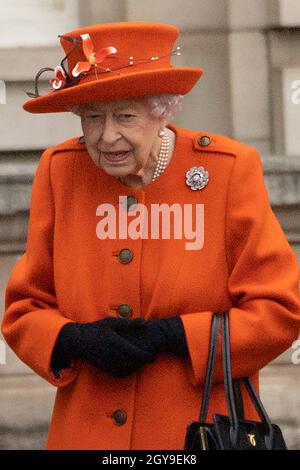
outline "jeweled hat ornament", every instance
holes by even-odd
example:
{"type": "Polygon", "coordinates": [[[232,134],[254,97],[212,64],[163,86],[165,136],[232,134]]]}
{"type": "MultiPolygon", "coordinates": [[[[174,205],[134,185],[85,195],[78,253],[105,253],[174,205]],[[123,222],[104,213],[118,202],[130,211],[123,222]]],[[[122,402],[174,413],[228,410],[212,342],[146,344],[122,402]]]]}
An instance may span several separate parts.
{"type": "Polygon", "coordinates": [[[159,94],[186,94],[191,90],[203,73],[202,69],[191,67],[175,67],[170,62],[171,56],[180,54],[180,46],[174,48],[174,44],[179,34],[179,30],[176,26],[157,23],[139,22],[123,22],[91,25],[65,34],[59,35],[61,44],[65,52],[65,56],[56,68],[44,67],[38,72],[35,79],[35,92],[26,92],[30,98],[23,106],[24,110],[34,113],[67,112],[71,105],[107,100],[124,99],[159,94]],[[53,70],[53,76],[50,81],[50,92],[40,97],[38,87],[38,81],[42,74],[53,70]]]}

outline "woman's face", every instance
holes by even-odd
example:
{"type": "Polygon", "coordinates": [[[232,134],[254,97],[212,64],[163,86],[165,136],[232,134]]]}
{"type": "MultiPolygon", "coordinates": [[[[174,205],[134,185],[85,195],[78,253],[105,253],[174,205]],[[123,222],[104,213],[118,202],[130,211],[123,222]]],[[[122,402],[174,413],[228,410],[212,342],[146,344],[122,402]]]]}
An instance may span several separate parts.
{"type": "Polygon", "coordinates": [[[155,167],[161,143],[161,139],[158,134],[160,130],[164,128],[165,123],[162,118],[158,118],[151,115],[149,105],[145,98],[138,99],[109,101],[88,105],[84,107],[81,115],[81,123],[85,139],[88,152],[91,157],[97,166],[102,167],[105,172],[115,177],[119,176],[124,177],[128,175],[137,175],[142,169],[155,167]]]}

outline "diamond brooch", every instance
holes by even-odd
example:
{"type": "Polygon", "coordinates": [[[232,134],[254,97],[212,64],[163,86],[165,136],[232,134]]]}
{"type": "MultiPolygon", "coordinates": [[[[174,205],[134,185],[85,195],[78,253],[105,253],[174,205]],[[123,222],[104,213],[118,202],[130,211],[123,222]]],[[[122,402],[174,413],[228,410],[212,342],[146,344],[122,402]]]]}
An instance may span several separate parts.
{"type": "Polygon", "coordinates": [[[205,168],[201,166],[199,167],[192,167],[186,174],[186,184],[193,190],[201,190],[207,185],[209,180],[209,176],[208,172],[204,169],[205,168]]]}

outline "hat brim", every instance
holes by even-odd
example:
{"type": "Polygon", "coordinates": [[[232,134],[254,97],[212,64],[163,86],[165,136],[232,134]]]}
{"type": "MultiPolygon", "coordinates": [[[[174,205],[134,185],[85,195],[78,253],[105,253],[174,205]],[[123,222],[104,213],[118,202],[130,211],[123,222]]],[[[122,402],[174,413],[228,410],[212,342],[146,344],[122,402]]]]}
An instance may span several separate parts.
{"type": "Polygon", "coordinates": [[[185,67],[171,67],[167,68],[124,74],[124,76],[116,75],[85,83],[72,86],[68,88],[55,91],[43,96],[31,99],[25,102],[23,106],[24,110],[31,113],[44,113],[65,112],[69,111],[68,106],[98,101],[124,99],[159,94],[180,94],[184,95],[190,91],[202,75],[203,71],[199,68],[185,67]]]}

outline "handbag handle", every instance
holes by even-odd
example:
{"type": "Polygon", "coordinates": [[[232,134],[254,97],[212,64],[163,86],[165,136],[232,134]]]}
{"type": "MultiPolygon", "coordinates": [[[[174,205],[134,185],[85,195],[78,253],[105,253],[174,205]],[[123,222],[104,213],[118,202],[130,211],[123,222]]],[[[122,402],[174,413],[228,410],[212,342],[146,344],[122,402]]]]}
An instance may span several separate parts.
{"type": "MultiPolygon", "coordinates": [[[[208,410],[212,384],[217,352],[218,342],[218,335],[222,318],[226,313],[225,311],[224,314],[220,313],[214,314],[212,318],[210,338],[210,346],[205,381],[203,395],[199,419],[200,422],[205,422],[207,417],[208,410]]],[[[238,398],[241,400],[241,404],[239,414],[240,419],[243,419],[244,415],[243,405],[239,383],[237,381],[235,384],[235,394],[236,394],[234,402],[236,402],[238,398]]]]}
{"type": "Polygon", "coordinates": [[[249,377],[247,377],[242,379],[245,385],[252,402],[254,405],[262,421],[267,429],[267,433],[265,437],[265,442],[268,450],[272,450],[274,441],[274,432],[272,424],[270,419],[251,381],[249,377]]]}
{"type": "MultiPolygon", "coordinates": [[[[232,376],[230,352],[229,313],[225,312],[222,316],[222,324],[223,334],[222,338],[223,356],[224,381],[225,385],[225,389],[229,412],[232,410],[232,414],[230,420],[232,427],[232,432],[233,444],[236,445],[238,437],[238,426],[236,429],[237,416],[235,399],[232,386],[233,381],[232,376]],[[227,386],[226,387],[225,376],[226,375],[227,386]]],[[[272,423],[249,377],[242,378],[242,380],[246,387],[246,390],[261,419],[266,431],[265,440],[266,448],[270,451],[273,447],[274,433],[272,423]]]]}
{"type": "Polygon", "coordinates": [[[206,421],[208,410],[212,384],[217,352],[218,338],[219,327],[221,318],[221,314],[215,314],[212,318],[210,337],[210,342],[209,355],[207,365],[205,381],[203,394],[202,399],[199,421],[204,423],[206,421]]]}
{"type": "MultiPolygon", "coordinates": [[[[237,392],[240,392],[240,380],[242,380],[246,388],[248,394],[265,427],[266,431],[265,442],[267,449],[271,450],[273,447],[274,434],[272,424],[268,415],[249,377],[233,380],[231,367],[230,348],[229,315],[228,312],[214,313],[212,320],[210,340],[210,347],[203,394],[200,415],[200,422],[206,421],[216,360],[220,322],[222,325],[222,358],[224,379],[224,383],[230,428],[230,440],[235,449],[237,445],[239,432],[239,424],[237,412],[237,402],[236,398],[237,392]]],[[[243,406],[241,393],[240,395],[241,401],[243,415],[243,406]]],[[[241,414],[239,409],[239,415],[241,414]]]]}
{"type": "Polygon", "coordinates": [[[229,330],[228,317],[226,311],[222,316],[222,359],[223,365],[224,385],[227,404],[228,413],[230,424],[230,439],[233,446],[235,449],[237,447],[239,430],[239,427],[236,409],[235,399],[233,389],[233,385],[231,369],[230,348],[229,330]]]}

